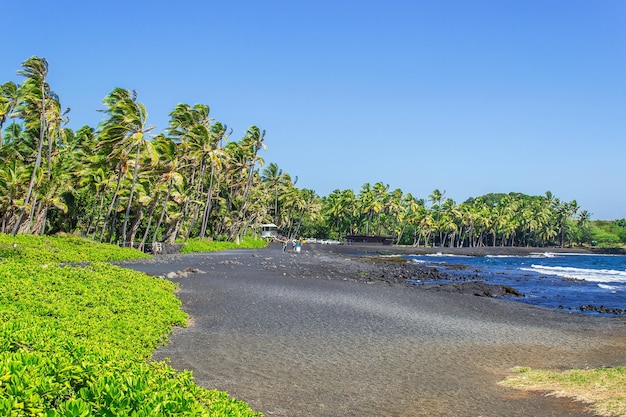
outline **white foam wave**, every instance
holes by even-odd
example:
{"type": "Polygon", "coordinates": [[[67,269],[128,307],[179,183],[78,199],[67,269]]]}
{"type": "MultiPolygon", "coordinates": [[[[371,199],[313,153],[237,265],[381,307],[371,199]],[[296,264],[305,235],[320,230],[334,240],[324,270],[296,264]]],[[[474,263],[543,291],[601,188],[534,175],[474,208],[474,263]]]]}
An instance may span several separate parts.
{"type": "Polygon", "coordinates": [[[622,292],[626,292],[626,287],[623,286],[609,285],[599,283],[598,286],[600,288],[611,291],[613,293],[622,292]]]}
{"type": "Polygon", "coordinates": [[[449,257],[453,258],[457,257],[462,258],[466,258],[470,256],[465,255],[461,255],[446,253],[438,252],[436,253],[432,253],[426,254],[423,256],[432,257],[449,257]]]}
{"type": "Polygon", "coordinates": [[[532,268],[522,268],[520,270],[536,272],[546,275],[555,275],[565,278],[578,279],[593,282],[601,282],[605,283],[609,282],[626,283],[626,271],[613,270],[607,269],[589,269],[569,267],[554,267],[538,265],[532,265],[532,268]]]}
{"type": "Polygon", "coordinates": [[[533,252],[528,255],[528,257],[533,258],[554,258],[560,255],[553,252],[549,252],[547,251],[545,252],[533,252]]]}

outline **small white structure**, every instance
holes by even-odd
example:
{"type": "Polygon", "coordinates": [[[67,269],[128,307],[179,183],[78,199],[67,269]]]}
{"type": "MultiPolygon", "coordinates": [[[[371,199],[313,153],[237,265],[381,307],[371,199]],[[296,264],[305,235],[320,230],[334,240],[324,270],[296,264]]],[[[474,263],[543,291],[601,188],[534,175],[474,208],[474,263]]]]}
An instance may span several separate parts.
{"type": "Polygon", "coordinates": [[[261,237],[264,238],[273,238],[277,237],[277,227],[275,224],[271,223],[269,224],[262,224],[261,227],[261,237]]]}

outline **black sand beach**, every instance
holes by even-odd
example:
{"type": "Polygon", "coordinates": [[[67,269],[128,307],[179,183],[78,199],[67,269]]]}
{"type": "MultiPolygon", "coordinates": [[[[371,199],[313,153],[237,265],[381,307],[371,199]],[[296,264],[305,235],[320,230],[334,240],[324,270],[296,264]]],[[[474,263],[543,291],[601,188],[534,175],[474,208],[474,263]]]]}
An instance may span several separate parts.
{"type": "Polygon", "coordinates": [[[562,369],[625,365],[626,321],[623,317],[598,317],[551,310],[493,298],[446,291],[426,291],[404,285],[394,276],[401,270],[392,264],[360,262],[351,256],[361,248],[305,245],[302,253],[282,252],[279,245],[264,249],[188,255],[170,255],[124,265],[180,283],[179,296],[191,318],[189,328],[176,329],[168,345],[154,352],[155,359],[170,358],[174,368],[192,370],[199,385],[227,391],[268,416],[591,416],[582,403],[514,390],[497,385],[516,366],[562,369]]]}

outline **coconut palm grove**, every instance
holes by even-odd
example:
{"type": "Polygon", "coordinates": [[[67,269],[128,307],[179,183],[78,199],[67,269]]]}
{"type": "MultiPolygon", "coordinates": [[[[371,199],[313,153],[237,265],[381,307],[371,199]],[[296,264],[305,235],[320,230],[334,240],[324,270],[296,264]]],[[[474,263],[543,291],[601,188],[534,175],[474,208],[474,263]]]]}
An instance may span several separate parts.
{"type": "Polygon", "coordinates": [[[265,130],[251,125],[242,138],[233,138],[226,124],[211,119],[209,105],[180,103],[171,110],[168,126],[159,134],[148,123],[148,113],[135,91],[116,87],[102,101],[102,120],[98,126],[84,126],[75,131],[66,127],[70,111],[62,107],[60,98],[47,82],[48,64],[45,58],[35,56],[26,60],[16,72],[22,77],[20,84],[10,81],[0,86],[0,232],[7,234],[52,235],[62,233],[77,235],[97,241],[144,249],[154,242],[184,242],[188,240],[238,241],[243,238],[256,235],[261,224],[275,223],[281,235],[289,238],[308,237],[342,240],[345,235],[378,235],[392,237],[395,243],[418,246],[557,246],[584,245],[619,246],[626,243],[626,220],[592,221],[591,214],[573,201],[562,201],[550,192],[535,197],[519,193],[483,195],[458,203],[446,197],[445,192],[435,189],[430,195],[418,197],[380,182],[363,184],[360,190],[336,190],[327,196],[318,196],[314,190],[296,188],[297,181],[272,162],[266,164],[262,156],[266,140],[265,130]]]}

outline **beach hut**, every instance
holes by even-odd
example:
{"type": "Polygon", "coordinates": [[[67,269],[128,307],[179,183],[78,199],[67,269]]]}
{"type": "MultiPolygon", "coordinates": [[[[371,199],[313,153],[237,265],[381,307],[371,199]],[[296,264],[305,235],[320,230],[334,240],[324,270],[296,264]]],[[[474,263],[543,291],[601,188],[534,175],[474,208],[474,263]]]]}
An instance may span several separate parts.
{"type": "Polygon", "coordinates": [[[261,227],[261,237],[263,238],[267,238],[272,239],[276,237],[277,237],[277,227],[275,224],[271,223],[269,224],[262,224],[261,227]]]}

